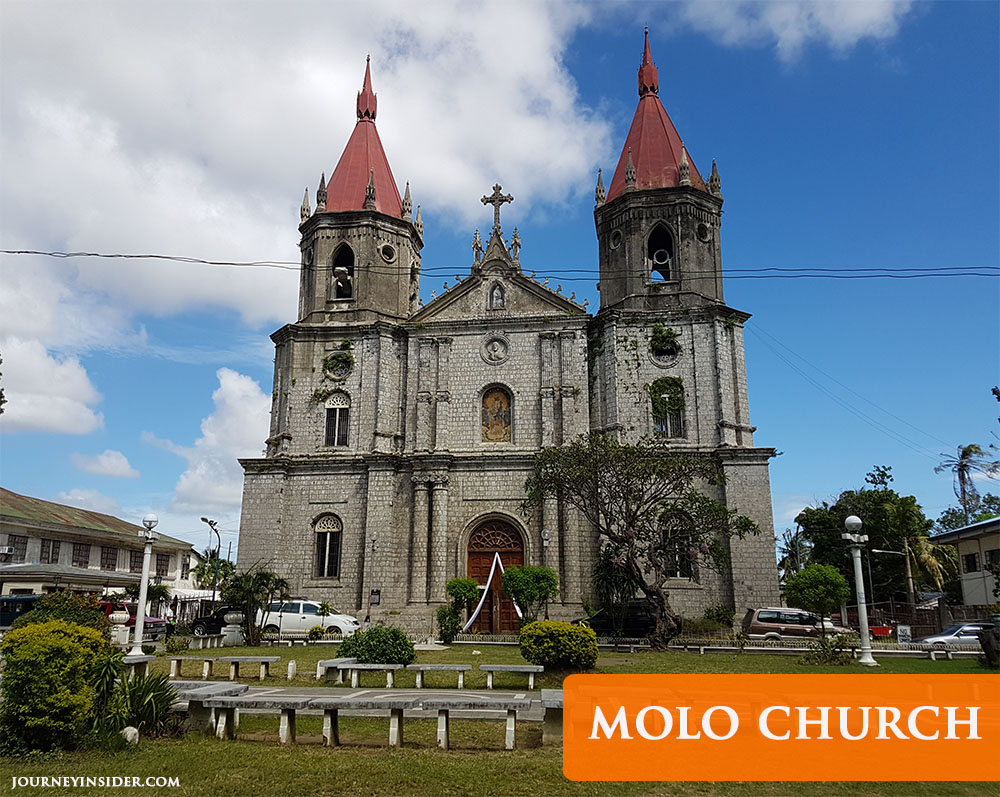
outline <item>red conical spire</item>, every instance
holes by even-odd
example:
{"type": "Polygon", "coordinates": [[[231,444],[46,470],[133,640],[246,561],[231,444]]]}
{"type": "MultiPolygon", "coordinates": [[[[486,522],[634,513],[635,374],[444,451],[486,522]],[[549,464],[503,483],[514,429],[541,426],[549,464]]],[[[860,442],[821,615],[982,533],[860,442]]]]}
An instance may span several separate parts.
{"type": "Polygon", "coordinates": [[[357,111],[358,119],[370,118],[373,122],[376,116],[377,102],[376,96],[372,89],[370,70],[370,55],[366,59],[366,68],[362,91],[358,93],[357,102],[357,111]]]}
{"type": "Polygon", "coordinates": [[[648,26],[645,29],[645,41],[643,57],[638,73],[638,91],[640,98],[649,93],[658,94],[658,71],[652,60],[648,34],[648,26]]]}
{"type": "Polygon", "coordinates": [[[362,90],[358,93],[357,106],[358,122],[330,179],[327,189],[326,211],[365,210],[369,184],[373,186],[375,194],[374,209],[379,212],[396,217],[402,217],[402,202],[390,167],[375,126],[376,96],[372,88],[369,57],[367,62],[362,90]]]}
{"type": "MultiPolygon", "coordinates": [[[[638,72],[639,102],[615,172],[607,191],[606,203],[626,192],[630,157],[635,173],[634,190],[654,189],[681,185],[680,165],[685,158],[683,143],[658,96],[658,71],[652,61],[647,28],[645,38],[643,59],[638,72]]],[[[705,192],[709,191],[687,152],[690,185],[705,192]]]]}

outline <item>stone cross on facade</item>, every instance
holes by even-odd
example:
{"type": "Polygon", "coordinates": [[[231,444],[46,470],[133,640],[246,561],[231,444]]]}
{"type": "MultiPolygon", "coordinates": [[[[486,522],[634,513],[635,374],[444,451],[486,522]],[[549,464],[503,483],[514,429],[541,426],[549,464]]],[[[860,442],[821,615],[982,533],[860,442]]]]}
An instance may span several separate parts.
{"type": "Polygon", "coordinates": [[[502,188],[499,184],[495,184],[493,188],[493,194],[489,196],[483,196],[481,201],[484,205],[491,204],[494,206],[494,220],[493,233],[500,234],[500,209],[502,204],[512,202],[514,199],[512,195],[502,195],[502,188]]]}

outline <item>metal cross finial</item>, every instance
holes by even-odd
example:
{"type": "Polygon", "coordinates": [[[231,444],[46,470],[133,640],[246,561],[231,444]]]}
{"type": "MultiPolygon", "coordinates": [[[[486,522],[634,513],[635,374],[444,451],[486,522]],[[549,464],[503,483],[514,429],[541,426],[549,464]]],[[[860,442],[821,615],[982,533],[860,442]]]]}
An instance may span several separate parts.
{"type": "Polygon", "coordinates": [[[495,184],[493,188],[493,194],[489,196],[483,196],[481,201],[484,205],[491,204],[494,206],[494,223],[493,230],[499,233],[500,229],[500,208],[503,203],[513,202],[514,198],[512,195],[502,195],[502,188],[499,184],[495,184]]]}

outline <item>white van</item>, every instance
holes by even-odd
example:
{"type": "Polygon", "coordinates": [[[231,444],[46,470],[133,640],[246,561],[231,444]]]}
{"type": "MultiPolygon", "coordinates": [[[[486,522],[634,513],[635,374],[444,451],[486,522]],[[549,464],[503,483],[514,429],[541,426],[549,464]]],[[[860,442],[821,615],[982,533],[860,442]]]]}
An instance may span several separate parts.
{"type": "Polygon", "coordinates": [[[350,637],[361,625],[354,616],[334,612],[324,616],[320,616],[320,602],[300,599],[272,602],[265,613],[258,616],[258,624],[263,625],[263,631],[267,633],[305,633],[315,626],[322,626],[335,633],[350,637]]]}

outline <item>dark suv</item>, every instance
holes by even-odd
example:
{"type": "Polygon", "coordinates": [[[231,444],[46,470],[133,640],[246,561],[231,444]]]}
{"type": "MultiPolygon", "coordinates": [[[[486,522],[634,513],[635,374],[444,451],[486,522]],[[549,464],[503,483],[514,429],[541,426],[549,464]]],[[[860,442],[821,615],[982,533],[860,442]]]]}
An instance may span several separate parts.
{"type": "MultiPolygon", "coordinates": [[[[649,603],[641,599],[634,599],[629,602],[622,627],[621,638],[643,638],[647,636],[655,629],[656,620],[650,609],[649,603]]],[[[590,617],[573,620],[574,624],[587,623],[599,637],[614,637],[613,619],[606,609],[602,608],[590,617]]]]}
{"type": "Polygon", "coordinates": [[[199,636],[214,635],[222,633],[222,628],[226,625],[224,617],[227,613],[234,611],[234,608],[229,606],[220,606],[214,612],[194,618],[191,624],[192,635],[199,636]]]}

